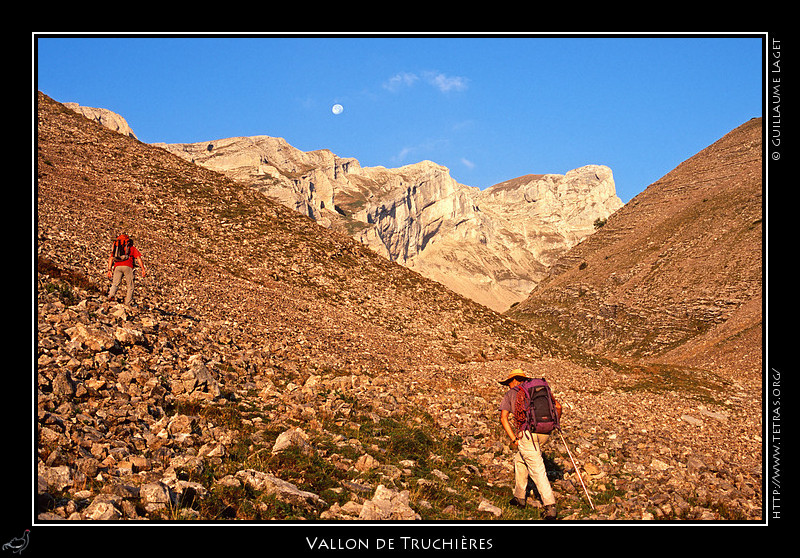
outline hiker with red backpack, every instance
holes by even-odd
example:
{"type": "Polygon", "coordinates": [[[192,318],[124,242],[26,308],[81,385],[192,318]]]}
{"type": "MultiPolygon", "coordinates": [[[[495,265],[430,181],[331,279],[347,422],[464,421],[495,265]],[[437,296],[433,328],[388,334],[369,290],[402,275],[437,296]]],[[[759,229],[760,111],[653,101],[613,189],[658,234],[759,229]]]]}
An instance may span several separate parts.
{"type": "Polygon", "coordinates": [[[127,234],[123,233],[114,241],[108,263],[108,277],[112,279],[112,271],[113,275],[112,283],[108,295],[108,300],[113,300],[124,276],[127,288],[124,303],[129,306],[133,298],[134,284],[134,268],[138,266],[141,270],[142,278],[147,274],[142,260],[142,256],[138,249],[133,245],[133,241],[127,234]]]}
{"type": "Polygon", "coordinates": [[[526,507],[528,478],[532,479],[545,507],[544,520],[555,520],[557,516],[554,493],[548,480],[540,446],[546,443],[552,430],[560,427],[561,406],[557,403],[548,384],[544,378],[531,378],[520,369],[514,369],[507,378],[499,383],[509,387],[499,406],[501,425],[511,440],[511,448],[516,451],[513,462],[514,466],[515,484],[510,505],[521,508],[526,507]]]}

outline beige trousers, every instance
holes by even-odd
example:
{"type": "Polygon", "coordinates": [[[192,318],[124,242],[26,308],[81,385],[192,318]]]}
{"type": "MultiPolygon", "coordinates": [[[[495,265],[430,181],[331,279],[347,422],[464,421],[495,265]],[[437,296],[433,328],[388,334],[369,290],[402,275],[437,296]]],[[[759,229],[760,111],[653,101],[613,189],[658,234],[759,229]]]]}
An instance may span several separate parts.
{"type": "Polygon", "coordinates": [[[526,489],[529,477],[533,480],[545,506],[555,504],[555,499],[546,472],[541,450],[541,446],[548,441],[550,435],[538,434],[532,434],[526,431],[518,442],[518,449],[513,462],[514,466],[515,480],[514,496],[524,501],[526,497],[526,489]]]}
{"type": "Polygon", "coordinates": [[[109,299],[114,297],[124,275],[127,287],[126,295],[124,303],[127,305],[131,304],[134,288],[134,269],[128,266],[116,265],[113,272],[112,284],[108,295],[109,299]]]}

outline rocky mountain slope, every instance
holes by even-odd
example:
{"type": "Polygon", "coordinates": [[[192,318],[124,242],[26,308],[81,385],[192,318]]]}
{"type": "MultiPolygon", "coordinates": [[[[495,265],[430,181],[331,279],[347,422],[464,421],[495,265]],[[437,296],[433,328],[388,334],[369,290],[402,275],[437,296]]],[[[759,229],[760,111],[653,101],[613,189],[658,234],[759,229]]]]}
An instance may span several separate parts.
{"type": "Polygon", "coordinates": [[[763,215],[762,210],[762,120],[752,119],[677,167],[616,212],[602,229],[569,252],[551,268],[548,278],[540,283],[528,299],[511,310],[508,315],[545,327],[554,335],[602,354],[672,363],[719,371],[728,377],[759,376],[762,366],[763,215]]]}
{"type": "Polygon", "coordinates": [[[230,138],[191,144],[154,144],[197,164],[224,173],[329,227],[345,231],[380,254],[441,283],[452,290],[500,312],[525,298],[557,257],[595,231],[596,221],[603,221],[623,204],[616,194],[611,169],[594,164],[559,175],[528,175],[496,185],[484,191],[455,182],[446,167],[427,161],[393,169],[381,167],[361,167],[356,159],[339,157],[327,150],[304,152],[289,145],[283,138],[259,136],[230,138]]]}
{"type": "Polygon", "coordinates": [[[548,377],[565,409],[564,433],[580,469],[575,471],[560,438],[544,448],[562,520],[716,519],[755,520],[762,518],[760,414],[760,383],[680,367],[632,366],[562,348],[543,334],[462,297],[367,248],[347,235],[323,227],[234,180],[100,126],[40,94],[37,101],[36,364],[35,452],[37,521],[80,520],[438,520],[480,522],[539,519],[535,498],[526,510],[510,509],[511,455],[499,427],[496,407],[504,391],[497,381],[517,366],[548,377]],[[148,274],[138,279],[133,307],[106,300],[105,265],[111,241],[123,229],[134,238],[143,255],[148,274]],[[592,495],[593,509],[581,491],[579,472],[592,495]]]}

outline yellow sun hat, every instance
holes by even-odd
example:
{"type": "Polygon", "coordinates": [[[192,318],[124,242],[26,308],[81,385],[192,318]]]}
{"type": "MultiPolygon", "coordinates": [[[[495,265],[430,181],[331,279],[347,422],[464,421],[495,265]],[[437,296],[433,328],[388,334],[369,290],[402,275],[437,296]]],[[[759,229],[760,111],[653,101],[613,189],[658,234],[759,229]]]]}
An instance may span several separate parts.
{"type": "Polygon", "coordinates": [[[498,382],[503,385],[508,385],[514,378],[518,378],[521,380],[526,380],[531,378],[521,369],[519,368],[510,372],[506,379],[498,382]]]}

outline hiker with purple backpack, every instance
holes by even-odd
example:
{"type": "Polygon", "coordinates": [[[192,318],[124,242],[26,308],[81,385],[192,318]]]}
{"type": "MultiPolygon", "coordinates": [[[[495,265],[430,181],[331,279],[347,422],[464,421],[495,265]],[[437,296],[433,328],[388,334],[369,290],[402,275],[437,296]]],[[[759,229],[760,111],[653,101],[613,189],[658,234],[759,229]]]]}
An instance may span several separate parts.
{"type": "Polygon", "coordinates": [[[513,462],[514,466],[515,484],[510,505],[521,508],[526,508],[528,478],[533,480],[545,507],[544,519],[550,521],[557,519],[555,498],[547,476],[541,449],[542,445],[548,441],[550,432],[555,428],[559,428],[561,406],[556,402],[551,390],[544,378],[531,378],[520,369],[515,369],[500,383],[509,387],[499,406],[501,425],[511,440],[511,448],[516,451],[513,462]]]}

